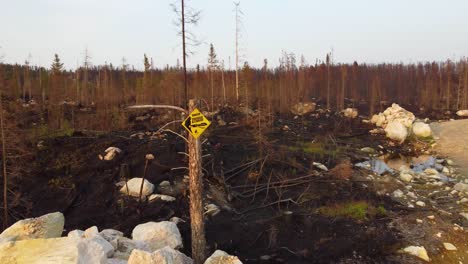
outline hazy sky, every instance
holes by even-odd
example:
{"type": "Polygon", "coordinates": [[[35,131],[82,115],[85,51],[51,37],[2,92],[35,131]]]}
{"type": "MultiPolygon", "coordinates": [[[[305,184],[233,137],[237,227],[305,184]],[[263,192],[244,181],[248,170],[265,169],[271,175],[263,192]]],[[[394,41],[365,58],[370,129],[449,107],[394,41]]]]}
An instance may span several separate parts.
{"type": "MultiPolygon", "coordinates": [[[[321,59],[333,48],[336,62],[411,62],[433,60],[457,59],[468,54],[468,0],[463,0],[326,0],[243,0],[240,5],[244,14],[241,44],[243,59],[256,66],[260,66],[266,57],[271,65],[276,65],[283,50],[295,53],[299,59],[302,53],[309,63],[314,63],[316,58],[321,59]]],[[[90,52],[94,64],[112,63],[119,66],[123,57],[137,68],[142,68],[143,53],[153,58],[157,68],[167,64],[174,65],[181,56],[178,30],[173,23],[175,16],[170,6],[173,0],[0,0],[0,54],[4,55],[4,62],[23,62],[31,53],[33,63],[49,67],[54,53],[58,53],[67,68],[74,68],[83,62],[83,54],[86,46],[90,52]]],[[[231,56],[231,66],[234,67],[235,33],[234,3],[230,0],[190,0],[190,6],[202,10],[202,19],[194,31],[204,43],[194,49],[195,54],[189,60],[189,65],[206,64],[209,44],[213,43],[220,59],[224,59],[227,68],[231,56]]]]}

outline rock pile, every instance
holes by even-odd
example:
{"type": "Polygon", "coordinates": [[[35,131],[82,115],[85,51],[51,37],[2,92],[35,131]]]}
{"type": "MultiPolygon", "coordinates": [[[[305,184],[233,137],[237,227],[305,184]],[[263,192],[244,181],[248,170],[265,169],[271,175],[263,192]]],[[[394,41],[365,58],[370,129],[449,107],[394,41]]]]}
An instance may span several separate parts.
{"type": "MultiPolygon", "coordinates": [[[[50,263],[73,264],[83,263],[92,264],[192,264],[194,260],[177,250],[183,247],[181,235],[175,223],[167,221],[159,222],[150,222],[138,225],[134,228],[131,239],[124,237],[121,231],[110,229],[99,231],[96,225],[85,230],[74,230],[69,232],[67,237],[60,237],[63,231],[64,223],[63,214],[56,212],[39,217],[19,221],[0,234],[0,263],[5,264],[28,263],[50,263]]],[[[225,252],[217,250],[211,257],[206,260],[206,264],[224,263],[229,264],[243,264],[237,257],[229,255],[225,252]]]]}
{"type": "Polygon", "coordinates": [[[410,112],[401,107],[397,104],[392,104],[392,106],[388,108],[383,112],[375,115],[372,117],[371,122],[377,126],[383,128],[385,132],[387,137],[391,139],[400,143],[400,144],[404,142],[411,133],[420,138],[426,138],[432,135],[432,131],[428,124],[420,121],[415,121],[416,119],[413,113],[410,112]]]}

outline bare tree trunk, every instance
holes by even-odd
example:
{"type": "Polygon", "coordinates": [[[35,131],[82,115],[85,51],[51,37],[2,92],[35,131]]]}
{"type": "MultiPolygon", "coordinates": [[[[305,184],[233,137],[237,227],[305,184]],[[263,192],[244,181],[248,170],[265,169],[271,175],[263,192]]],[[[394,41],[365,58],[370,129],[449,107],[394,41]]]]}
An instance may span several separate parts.
{"type": "Polygon", "coordinates": [[[221,70],[222,75],[221,78],[222,76],[222,80],[223,96],[223,107],[226,103],[226,89],[225,85],[224,72],[224,61],[223,63],[223,68],[221,70]]]}
{"type": "Polygon", "coordinates": [[[183,57],[183,61],[184,81],[184,100],[185,100],[183,105],[186,106],[188,102],[188,82],[187,77],[186,58],[186,48],[185,29],[185,9],[184,0],[181,0],[181,9],[182,35],[183,57]]]}
{"type": "MultiPolygon", "coordinates": [[[[192,256],[195,264],[202,264],[205,259],[205,252],[206,246],[203,209],[203,182],[201,168],[201,144],[199,139],[195,139],[192,135],[189,135],[189,175],[190,183],[189,187],[190,191],[190,205],[191,227],[192,249],[192,256]]],[[[189,113],[193,111],[196,107],[196,102],[192,98],[189,102],[189,113]]]]}
{"type": "Polygon", "coordinates": [[[235,3],[236,7],[236,38],[235,42],[236,50],[236,66],[235,70],[236,80],[236,98],[238,104],[239,102],[239,85],[238,66],[239,56],[238,51],[238,47],[239,29],[239,4],[241,3],[235,3]]]}
{"type": "Polygon", "coordinates": [[[6,161],[6,150],[5,141],[4,126],[3,107],[1,90],[0,93],[0,128],[1,132],[2,150],[2,156],[3,178],[3,186],[4,214],[3,229],[6,229],[8,226],[8,210],[7,191],[7,187],[8,183],[6,161]]]}

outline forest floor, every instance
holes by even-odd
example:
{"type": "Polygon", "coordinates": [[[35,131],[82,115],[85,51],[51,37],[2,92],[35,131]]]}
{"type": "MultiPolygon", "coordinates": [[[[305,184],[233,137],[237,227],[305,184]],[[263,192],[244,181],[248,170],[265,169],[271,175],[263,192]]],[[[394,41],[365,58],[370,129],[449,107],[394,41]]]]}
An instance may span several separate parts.
{"type": "MultiPolygon", "coordinates": [[[[399,252],[407,246],[424,246],[434,263],[468,263],[466,231],[468,220],[458,215],[467,207],[450,194],[454,183],[449,181],[437,186],[423,181],[404,183],[394,174],[388,173],[381,176],[353,165],[368,160],[372,157],[360,149],[368,146],[383,156],[426,159],[429,154],[443,159],[447,153],[439,154],[431,150],[429,144],[422,142],[411,142],[396,146],[382,135],[370,135],[372,125],[361,122],[361,118],[348,119],[339,114],[323,111],[302,117],[286,115],[270,120],[257,114],[247,117],[229,108],[225,108],[210,118],[214,122],[203,137],[205,205],[214,204],[221,210],[217,215],[207,215],[206,232],[210,252],[218,248],[237,256],[245,263],[426,263],[416,257],[399,252]],[[410,191],[428,205],[424,207],[407,206],[415,200],[392,197],[395,190],[410,191]],[[442,242],[450,242],[457,246],[458,251],[445,251],[442,242]],[[320,169],[321,164],[327,167],[328,171],[320,169]]],[[[184,240],[183,252],[190,254],[190,223],[185,166],[187,162],[184,141],[171,133],[155,131],[161,126],[138,121],[134,127],[139,130],[104,133],[75,131],[72,136],[50,138],[43,141],[37,149],[30,176],[16,179],[15,194],[18,198],[11,213],[17,219],[36,216],[56,211],[65,213],[65,232],[97,225],[99,229],[114,228],[129,235],[136,225],[149,221],[163,221],[175,216],[186,221],[178,225],[184,240]],[[123,164],[129,168],[128,177],[141,177],[144,171],[145,155],[150,153],[157,157],[149,166],[146,178],[156,186],[155,192],[177,197],[175,202],[156,201],[139,203],[134,199],[121,194],[116,184],[124,179],[122,171],[123,164]],[[99,160],[98,155],[111,146],[124,150],[111,161],[99,160]],[[169,181],[170,185],[158,185],[164,181],[169,181]]],[[[442,143],[448,130],[435,128],[442,143]]],[[[170,128],[181,132],[179,125],[170,128]]]]}

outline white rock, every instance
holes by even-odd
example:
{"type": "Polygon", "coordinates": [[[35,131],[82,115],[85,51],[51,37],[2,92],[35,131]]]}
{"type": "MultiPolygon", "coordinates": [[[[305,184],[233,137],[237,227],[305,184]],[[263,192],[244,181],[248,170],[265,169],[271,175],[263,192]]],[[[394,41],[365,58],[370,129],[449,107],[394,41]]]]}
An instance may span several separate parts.
{"type": "Polygon", "coordinates": [[[5,230],[0,234],[0,241],[8,238],[9,239],[14,238],[14,240],[20,240],[42,238],[51,238],[60,237],[63,231],[64,223],[65,220],[63,214],[59,212],[47,214],[40,217],[21,220],[17,222],[5,230]]]}
{"type": "Polygon", "coordinates": [[[204,207],[205,210],[204,214],[207,215],[214,216],[220,213],[221,210],[220,209],[217,205],[213,204],[209,204],[204,207]]]}
{"type": "Polygon", "coordinates": [[[426,175],[438,175],[439,173],[436,169],[432,168],[427,168],[429,169],[425,169],[424,172],[426,175]]]}
{"type": "Polygon", "coordinates": [[[192,264],[194,261],[182,253],[173,249],[169,247],[165,247],[152,253],[150,253],[136,249],[132,251],[127,264],[192,264]]]}
{"type": "Polygon", "coordinates": [[[324,165],[320,163],[316,162],[313,162],[313,165],[318,168],[324,171],[328,171],[328,168],[324,165]]]}
{"type": "Polygon", "coordinates": [[[159,187],[170,187],[171,185],[169,181],[162,181],[159,185],[159,187]]]}
{"type": "Polygon", "coordinates": [[[403,249],[404,252],[417,257],[426,261],[429,262],[430,260],[426,250],[423,246],[410,246],[403,249]]]}
{"type": "Polygon", "coordinates": [[[430,215],[426,217],[429,219],[432,220],[436,219],[435,218],[435,216],[434,215],[430,215]]]}
{"type": "Polygon", "coordinates": [[[68,237],[72,239],[80,239],[84,238],[84,231],[80,230],[73,230],[69,232],[67,236],[68,237]]]}
{"type": "Polygon", "coordinates": [[[449,166],[453,166],[455,163],[451,160],[449,159],[446,161],[449,166]]]}
{"type": "Polygon", "coordinates": [[[150,201],[156,200],[160,200],[168,202],[172,202],[176,200],[177,199],[173,197],[168,195],[160,194],[153,194],[148,197],[149,202],[150,201]]]}
{"type": "Polygon", "coordinates": [[[432,135],[432,131],[429,125],[425,123],[421,122],[415,122],[412,127],[412,130],[415,136],[416,136],[419,138],[426,138],[432,135]]]}
{"type": "Polygon", "coordinates": [[[89,228],[84,231],[84,237],[87,238],[91,238],[97,235],[99,235],[99,232],[97,227],[95,226],[93,226],[89,228]]]}
{"type": "Polygon", "coordinates": [[[99,235],[95,235],[94,237],[90,238],[86,238],[82,240],[80,240],[80,242],[93,244],[93,248],[94,247],[98,246],[102,248],[107,257],[112,257],[114,253],[114,248],[111,243],[107,241],[102,237],[99,235]]]}
{"type": "Polygon", "coordinates": [[[423,222],[423,220],[421,219],[416,219],[416,222],[420,224],[424,223],[423,222]]]}
{"type": "Polygon", "coordinates": [[[139,241],[143,241],[147,243],[152,251],[168,246],[175,249],[183,247],[182,239],[181,235],[175,223],[167,221],[163,221],[161,222],[150,222],[138,225],[134,228],[132,232],[132,236],[133,240],[139,241]]]}
{"type": "MultiPolygon", "coordinates": [[[[128,185],[129,195],[135,197],[139,197],[141,185],[143,178],[133,178],[128,181],[126,185],[125,185],[120,189],[120,193],[127,194],[127,187],[128,185]]],[[[143,187],[142,192],[142,196],[145,197],[153,193],[154,187],[154,185],[146,179],[144,179],[143,187]]]]}
{"type": "Polygon", "coordinates": [[[451,174],[449,169],[448,168],[444,166],[442,169],[442,172],[447,175],[450,175],[451,174]]]}
{"type": "Polygon", "coordinates": [[[237,256],[232,256],[225,252],[220,250],[216,250],[204,263],[205,264],[221,264],[219,263],[226,264],[242,264],[242,263],[237,256]]]}
{"type": "Polygon", "coordinates": [[[460,110],[456,112],[457,115],[463,117],[467,117],[468,115],[468,110],[460,110]]]}
{"type": "Polygon", "coordinates": [[[361,148],[360,150],[365,153],[372,154],[376,153],[376,150],[370,147],[363,147],[365,148],[361,148]]]}
{"type": "Polygon", "coordinates": [[[394,195],[392,196],[396,198],[400,198],[404,197],[404,194],[401,190],[397,189],[399,190],[395,190],[392,195],[394,195]]]}
{"type": "Polygon", "coordinates": [[[121,149],[114,147],[110,147],[105,150],[106,155],[104,156],[104,160],[109,161],[114,159],[117,154],[122,152],[121,149]]]}
{"type": "Polygon", "coordinates": [[[416,204],[417,205],[421,207],[423,207],[427,205],[425,203],[421,201],[417,201],[416,204]]]}
{"type": "Polygon", "coordinates": [[[73,239],[66,237],[59,238],[37,239],[25,240],[0,244],[0,263],[5,264],[33,263],[42,264],[53,264],[57,263],[64,264],[83,264],[87,263],[100,264],[106,264],[106,257],[105,253],[100,246],[93,242],[82,240],[73,239]]]}
{"type": "Polygon", "coordinates": [[[357,117],[358,115],[358,110],[355,108],[347,108],[343,110],[342,111],[342,112],[345,117],[353,119],[357,117]]]}
{"type": "Polygon", "coordinates": [[[468,193],[468,184],[462,183],[461,182],[456,184],[455,184],[454,188],[455,190],[460,192],[464,192],[468,193]]]}
{"type": "Polygon", "coordinates": [[[468,220],[468,213],[467,212],[463,212],[459,214],[467,220],[468,220]]]}
{"type": "Polygon", "coordinates": [[[391,139],[400,143],[403,143],[406,139],[408,135],[408,129],[401,123],[397,121],[392,121],[385,127],[386,136],[391,139]]]}
{"type": "Polygon", "coordinates": [[[408,183],[412,181],[413,177],[411,174],[407,173],[400,173],[400,179],[405,182],[409,182],[408,183]]]}
{"type": "Polygon", "coordinates": [[[457,249],[453,244],[446,242],[444,243],[443,244],[446,250],[451,251],[456,251],[457,249]]]}

